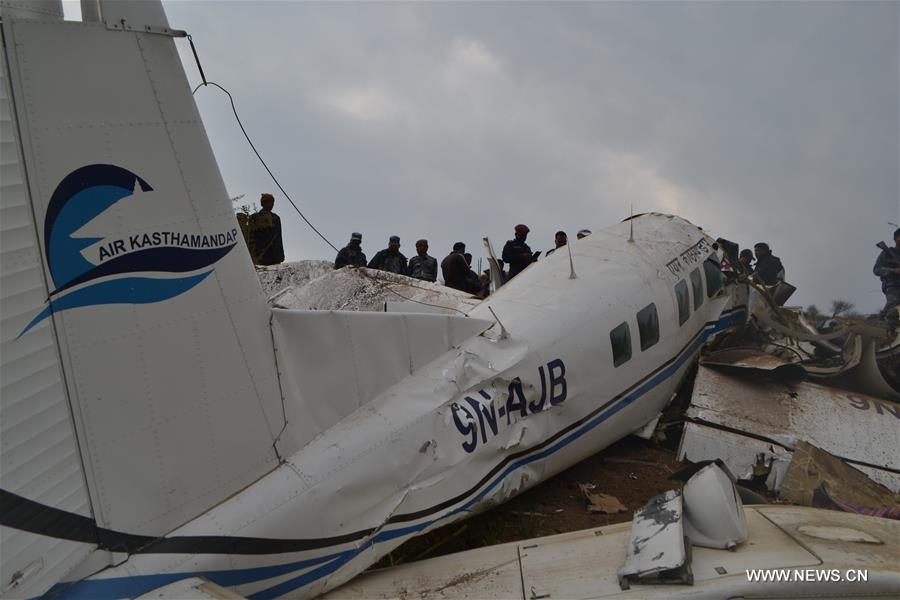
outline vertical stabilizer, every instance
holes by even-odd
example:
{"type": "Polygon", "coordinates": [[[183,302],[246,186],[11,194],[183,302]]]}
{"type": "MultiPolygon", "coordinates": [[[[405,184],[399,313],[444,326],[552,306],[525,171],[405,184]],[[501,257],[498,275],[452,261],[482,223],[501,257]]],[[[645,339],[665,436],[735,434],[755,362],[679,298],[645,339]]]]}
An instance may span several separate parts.
{"type": "MultiPolygon", "coordinates": [[[[28,20],[3,12],[3,47],[2,341],[3,502],[32,502],[46,516],[57,510],[82,516],[92,527],[115,533],[160,537],[256,480],[278,463],[273,443],[285,425],[269,325],[270,313],[252,267],[171,36],[140,31],[132,15],[131,30],[98,24],[28,20]],[[71,493],[47,494],[33,478],[54,486],[64,470],[71,493]],[[21,438],[31,444],[21,456],[8,449],[21,438]]],[[[7,540],[35,528],[35,517],[12,524],[4,503],[3,577],[11,567],[7,540]]],[[[70,534],[51,527],[27,534],[60,539],[70,534]]],[[[92,547],[89,528],[82,550],[92,547]]],[[[114,543],[101,536],[100,548],[114,543]]]]}

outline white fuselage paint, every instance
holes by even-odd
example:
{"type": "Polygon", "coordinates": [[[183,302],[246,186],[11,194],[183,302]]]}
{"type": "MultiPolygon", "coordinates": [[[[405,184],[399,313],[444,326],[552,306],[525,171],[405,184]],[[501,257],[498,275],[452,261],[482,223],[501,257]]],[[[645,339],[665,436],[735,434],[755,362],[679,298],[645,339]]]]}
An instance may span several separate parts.
{"type": "MultiPolygon", "coordinates": [[[[309,550],[262,554],[135,554],[124,564],[83,583],[85,593],[121,586],[144,590],[196,573],[251,597],[311,597],[345,582],[410,537],[498,504],[640,428],[664,408],[703,341],[719,320],[728,296],[709,298],[679,327],[674,285],[710,256],[712,240],[687,221],[664,215],[646,215],[635,219],[635,242],[627,241],[628,223],[620,224],[574,244],[577,279],[569,279],[568,255],[553,256],[530,267],[471,313],[473,317],[491,318],[491,308],[510,335],[501,340],[499,326],[471,338],[404,379],[314,439],[270,475],[166,537],[213,536],[310,541],[309,550]],[[636,312],[654,302],[659,316],[659,343],[641,352],[636,312]],[[626,321],[631,332],[632,358],[614,368],[609,331],[626,321]],[[699,243],[704,252],[675,275],[666,264],[699,243]],[[528,404],[522,417],[519,403],[528,404]]],[[[340,364],[332,372],[321,376],[340,376],[340,364]]]]}

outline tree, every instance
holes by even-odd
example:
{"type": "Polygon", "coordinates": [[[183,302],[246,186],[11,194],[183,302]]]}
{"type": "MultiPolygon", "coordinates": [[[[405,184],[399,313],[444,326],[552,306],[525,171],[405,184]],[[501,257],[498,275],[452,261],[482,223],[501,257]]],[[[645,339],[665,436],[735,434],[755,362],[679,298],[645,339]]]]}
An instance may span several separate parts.
{"type": "Polygon", "coordinates": [[[823,316],[817,306],[812,304],[805,309],[804,313],[806,318],[813,321],[816,321],[823,316]]]}
{"type": "Polygon", "coordinates": [[[851,311],[855,308],[855,304],[841,299],[835,299],[837,300],[832,300],[831,304],[832,318],[836,317],[842,313],[845,313],[851,311]]]}
{"type": "Polygon", "coordinates": [[[252,213],[258,212],[259,208],[255,202],[251,204],[239,204],[239,202],[246,194],[242,194],[237,196],[229,199],[236,210],[236,213],[241,213],[249,217],[252,213]]]}

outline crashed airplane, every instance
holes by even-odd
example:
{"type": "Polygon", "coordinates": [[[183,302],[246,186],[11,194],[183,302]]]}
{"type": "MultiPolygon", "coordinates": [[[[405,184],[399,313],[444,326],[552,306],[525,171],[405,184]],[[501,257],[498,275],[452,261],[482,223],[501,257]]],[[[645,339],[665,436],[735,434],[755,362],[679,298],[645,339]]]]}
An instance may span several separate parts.
{"type": "Polygon", "coordinates": [[[2,587],[4,597],[132,598],[194,575],[252,598],[313,597],[348,580],[408,538],[497,504],[655,420],[706,339],[745,317],[724,286],[713,239],[683,218],[644,214],[580,241],[533,266],[464,315],[279,310],[270,308],[255,276],[176,50],[174,37],[159,2],[100,2],[85,3],[86,22],[63,22],[59,2],[2,3],[3,64],[2,225],[2,587]]]}

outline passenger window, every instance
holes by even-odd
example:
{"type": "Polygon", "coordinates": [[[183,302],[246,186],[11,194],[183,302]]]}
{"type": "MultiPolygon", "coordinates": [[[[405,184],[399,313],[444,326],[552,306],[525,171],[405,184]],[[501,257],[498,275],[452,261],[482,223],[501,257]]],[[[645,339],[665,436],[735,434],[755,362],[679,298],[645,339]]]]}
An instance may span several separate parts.
{"type": "Polygon", "coordinates": [[[711,257],[704,261],[703,266],[706,277],[707,289],[707,297],[712,298],[723,286],[723,276],[720,268],[718,264],[715,260],[713,254],[711,257]]]}
{"type": "Polygon", "coordinates": [[[703,304],[703,293],[702,278],[698,267],[690,273],[693,296],[693,307],[695,311],[703,304]]]}
{"type": "Polygon", "coordinates": [[[689,297],[687,284],[685,280],[680,280],[675,286],[675,290],[677,302],[679,326],[683,324],[688,320],[690,314],[689,297]]]}
{"type": "Polygon", "coordinates": [[[623,322],[618,326],[613,329],[610,333],[610,338],[613,354],[615,368],[626,362],[631,358],[631,344],[629,327],[627,322],[623,322]]]}
{"type": "Polygon", "coordinates": [[[659,339],[659,326],[657,310],[655,304],[651,303],[637,313],[637,317],[641,346],[642,351],[652,347],[659,339]]]}

